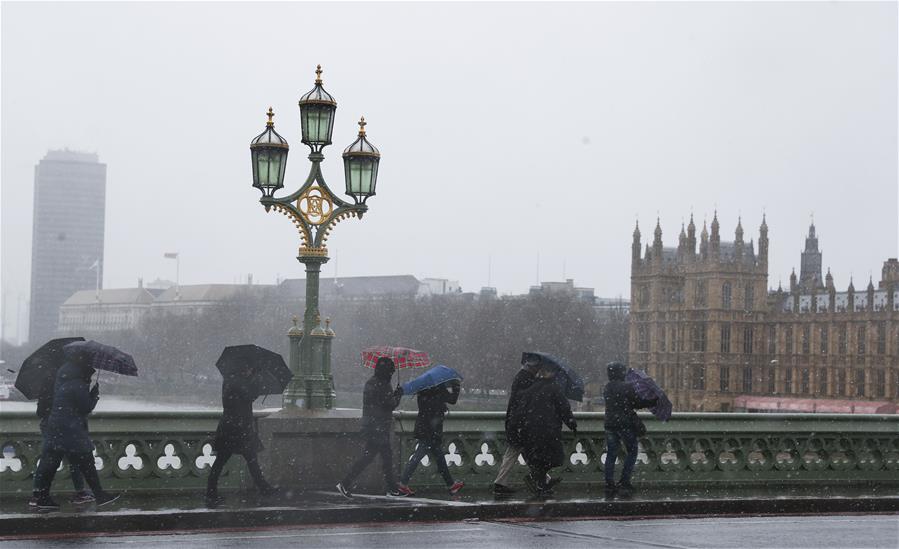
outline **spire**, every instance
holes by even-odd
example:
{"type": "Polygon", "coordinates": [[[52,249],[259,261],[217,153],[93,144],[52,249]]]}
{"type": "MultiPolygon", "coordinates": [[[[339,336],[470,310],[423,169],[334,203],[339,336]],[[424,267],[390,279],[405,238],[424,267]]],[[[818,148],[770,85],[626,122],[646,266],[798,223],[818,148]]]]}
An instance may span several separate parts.
{"type": "Polygon", "coordinates": [[[767,223],[766,222],[766,216],[763,212],[763,217],[762,222],[760,226],[760,233],[767,235],[768,227],[767,223]]]}
{"type": "Polygon", "coordinates": [[[830,268],[828,266],[828,268],[825,279],[826,284],[827,288],[832,289],[834,286],[833,279],[830,268]]]}
{"type": "Polygon", "coordinates": [[[696,227],[694,221],[692,212],[691,211],[690,220],[687,229],[687,244],[688,254],[691,256],[695,256],[696,252],[696,227]]]}
{"type": "Polygon", "coordinates": [[[742,242],[743,240],[743,235],[744,233],[741,222],[741,217],[738,217],[738,222],[737,226],[735,230],[735,241],[738,242],[742,242]]]}
{"type": "Polygon", "coordinates": [[[720,244],[719,223],[717,217],[717,211],[714,211],[713,218],[711,225],[711,233],[709,243],[709,253],[712,258],[716,260],[719,256],[720,250],[720,244]]]}
{"type": "Polygon", "coordinates": [[[869,275],[869,283],[867,287],[867,291],[869,292],[873,292],[874,290],[873,279],[871,275],[869,275]]]}
{"type": "Polygon", "coordinates": [[[641,241],[641,237],[639,229],[639,225],[637,221],[633,234],[632,251],[632,272],[634,267],[640,263],[641,241]]]}
{"type": "Polygon", "coordinates": [[[703,227],[701,234],[700,247],[700,255],[703,259],[707,257],[708,253],[708,231],[706,226],[706,222],[704,220],[703,227]]]}
{"type": "Polygon", "coordinates": [[[661,261],[662,257],[663,244],[662,241],[662,230],[660,226],[660,221],[657,217],[657,223],[656,227],[654,231],[653,250],[653,258],[658,261],[661,261]]]}
{"type": "Polygon", "coordinates": [[[848,291],[850,292],[854,292],[855,290],[853,278],[854,277],[850,276],[850,282],[848,287],[848,291]]]}

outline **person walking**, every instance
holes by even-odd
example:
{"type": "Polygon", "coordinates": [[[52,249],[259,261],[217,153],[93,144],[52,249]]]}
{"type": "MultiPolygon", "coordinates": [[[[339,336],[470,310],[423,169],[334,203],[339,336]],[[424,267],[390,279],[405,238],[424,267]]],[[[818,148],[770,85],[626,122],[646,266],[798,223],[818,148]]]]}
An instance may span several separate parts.
{"type": "Polygon", "coordinates": [[[119,494],[103,491],[95,465],[93,453],[94,448],[88,429],[87,417],[94,409],[99,399],[99,385],[90,386],[91,377],[96,370],[88,364],[88,357],[84,353],[67,351],[65,361],[57,374],[49,414],[42,429],[44,441],[40,462],[34,476],[34,507],[42,511],[58,510],[60,506],[50,496],[50,489],[60,463],[64,459],[77,468],[91,489],[98,507],[106,505],[119,498],[119,494]]]}
{"type": "Polygon", "coordinates": [[[621,362],[612,362],[607,365],[608,382],[604,388],[605,411],[604,428],[606,435],[606,459],[604,467],[605,497],[611,499],[617,496],[628,498],[634,493],[630,480],[636,463],[638,448],[638,437],[646,433],[645,426],[636,413],[635,409],[646,408],[655,405],[658,399],[643,399],[638,396],[633,385],[625,381],[627,367],[621,362]],[[620,480],[617,485],[614,480],[615,466],[619,451],[623,444],[627,455],[624,460],[620,480]]]}
{"type": "Polygon", "coordinates": [[[392,412],[398,405],[403,394],[402,387],[391,388],[391,380],[396,368],[393,360],[387,357],[379,357],[376,363],[373,376],[366,382],[363,393],[363,402],[361,432],[364,439],[363,453],[353,465],[343,480],[336,485],[337,491],[347,498],[351,498],[354,482],[364,469],[373,462],[376,456],[380,454],[386,493],[389,496],[401,497],[408,495],[398,490],[392,463],[392,454],[390,439],[393,421],[392,412]]]}
{"type": "Polygon", "coordinates": [[[509,393],[505,423],[505,429],[507,440],[507,445],[493,487],[494,495],[502,497],[514,494],[516,490],[509,486],[509,477],[521,454],[520,428],[523,418],[514,413],[518,408],[521,391],[531,386],[535,380],[540,361],[536,355],[527,355],[522,363],[522,367],[514,378],[509,393]]]}
{"type": "Polygon", "coordinates": [[[420,391],[417,395],[417,401],[419,409],[414,428],[414,435],[417,441],[416,449],[407,463],[401,476],[397,490],[408,496],[414,495],[414,491],[408,486],[409,480],[423,458],[427,454],[435,464],[449,490],[450,494],[455,495],[464,487],[464,483],[460,481],[454,481],[447,465],[443,449],[443,427],[444,417],[447,411],[447,404],[457,404],[461,386],[457,379],[431,388],[420,391]]]}
{"type": "Polygon", "coordinates": [[[252,368],[247,368],[223,380],[222,393],[223,413],[218,425],[212,445],[216,455],[208,476],[205,499],[207,507],[214,508],[222,505],[225,499],[218,494],[218,481],[226,464],[234,454],[243,455],[256,489],[265,497],[279,493],[279,489],[269,484],[263,476],[257,455],[263,448],[256,426],[252,405],[260,394],[252,382],[254,372],[252,368]]]}
{"type": "MultiPolygon", "coordinates": [[[[40,420],[40,429],[42,437],[42,447],[46,445],[46,429],[47,421],[52,410],[52,406],[54,389],[54,384],[50,383],[44,386],[38,399],[36,412],[40,420]]],[[[90,490],[86,490],[83,476],[77,466],[63,458],[67,464],[75,493],[69,502],[77,505],[89,503],[95,501],[94,495],[90,490]]],[[[33,496],[29,501],[29,507],[38,507],[37,485],[35,483],[33,491],[33,496]]],[[[33,478],[36,482],[37,475],[33,478]]]]}
{"type": "Polygon", "coordinates": [[[521,425],[521,441],[522,450],[530,471],[525,481],[539,499],[553,495],[548,481],[550,469],[563,465],[565,456],[562,441],[562,424],[567,425],[576,435],[577,424],[569,404],[560,387],[555,381],[556,369],[548,364],[540,368],[532,385],[521,391],[518,411],[524,419],[521,425]]]}

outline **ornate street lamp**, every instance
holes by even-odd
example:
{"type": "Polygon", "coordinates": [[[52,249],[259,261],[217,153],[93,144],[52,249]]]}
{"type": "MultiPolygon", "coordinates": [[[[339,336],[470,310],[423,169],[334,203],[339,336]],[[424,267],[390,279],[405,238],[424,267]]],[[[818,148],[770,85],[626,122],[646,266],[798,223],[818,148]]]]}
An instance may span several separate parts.
{"type": "Polygon", "coordinates": [[[267,211],[273,209],[289,217],[299,231],[301,242],[297,258],[306,268],[306,301],[302,329],[295,325],[288,333],[290,341],[290,366],[295,376],[284,393],[284,405],[317,409],[334,407],[336,397],[330,367],[330,348],[334,333],[328,326],[322,327],[319,309],[319,280],[321,265],[328,261],[327,239],[336,224],[349,217],[361,218],[368,208],[366,200],[375,194],[380,153],[366,138],[364,117],[359,123],[359,137],[343,153],[347,194],[353,198],[353,203],[344,202],[330,190],[321,173],[322,151],[331,141],[337,102],[322,86],[320,64],[316,70],[315,87],[299,100],[303,144],[309,145],[311,166],[309,174],[300,189],[284,197],[275,197],[274,193],[283,187],[289,145],[273,128],[273,111],[269,109],[266,129],[250,143],[253,172],[253,185],[263,193],[260,201],[267,211]]]}

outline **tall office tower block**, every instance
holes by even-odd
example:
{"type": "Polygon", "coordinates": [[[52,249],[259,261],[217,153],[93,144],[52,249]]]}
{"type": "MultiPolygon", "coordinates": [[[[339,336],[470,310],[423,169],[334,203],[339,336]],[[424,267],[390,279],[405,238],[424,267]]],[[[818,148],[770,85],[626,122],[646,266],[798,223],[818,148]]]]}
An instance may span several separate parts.
{"type": "Polygon", "coordinates": [[[56,334],[60,305],[76,291],[102,287],[102,278],[104,243],[106,165],[99,162],[97,154],[76,152],[67,150],[57,150],[48,152],[35,168],[29,342],[39,344],[56,334]]]}

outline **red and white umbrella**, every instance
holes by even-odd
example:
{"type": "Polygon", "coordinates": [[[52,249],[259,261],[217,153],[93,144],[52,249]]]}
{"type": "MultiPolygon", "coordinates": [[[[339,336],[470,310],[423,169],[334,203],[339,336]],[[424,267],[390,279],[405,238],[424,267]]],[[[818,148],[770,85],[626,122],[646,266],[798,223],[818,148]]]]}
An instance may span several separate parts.
{"type": "Polygon", "coordinates": [[[362,366],[374,369],[378,359],[382,357],[387,357],[392,359],[397,369],[418,368],[422,368],[427,367],[431,364],[429,356],[426,352],[403,347],[385,346],[377,346],[364,349],[361,354],[362,358],[362,366]]]}

